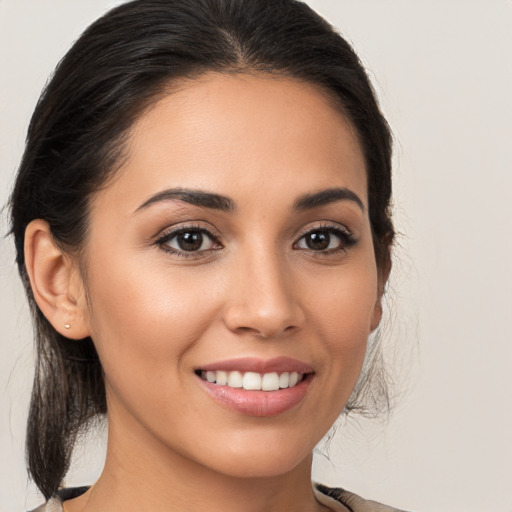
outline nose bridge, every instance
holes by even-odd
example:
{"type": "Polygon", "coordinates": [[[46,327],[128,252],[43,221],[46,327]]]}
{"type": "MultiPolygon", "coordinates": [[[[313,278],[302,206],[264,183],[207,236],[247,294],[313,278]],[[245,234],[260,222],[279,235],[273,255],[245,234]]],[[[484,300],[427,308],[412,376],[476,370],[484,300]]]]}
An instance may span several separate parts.
{"type": "Polygon", "coordinates": [[[296,285],[285,255],[281,254],[274,245],[261,243],[257,248],[253,246],[251,250],[241,251],[233,263],[236,267],[231,285],[230,296],[225,315],[225,323],[231,330],[251,332],[265,338],[274,336],[300,328],[303,321],[303,314],[298,301],[296,285]]]}

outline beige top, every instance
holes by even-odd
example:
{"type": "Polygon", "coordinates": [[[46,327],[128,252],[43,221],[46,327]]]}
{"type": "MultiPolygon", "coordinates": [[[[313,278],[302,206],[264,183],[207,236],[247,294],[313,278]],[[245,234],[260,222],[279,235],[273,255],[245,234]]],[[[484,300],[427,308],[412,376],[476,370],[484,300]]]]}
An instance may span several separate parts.
{"type": "MultiPolygon", "coordinates": [[[[313,488],[317,500],[324,505],[330,508],[335,512],[405,512],[398,509],[394,508],[372,501],[366,500],[354,494],[339,488],[332,488],[319,484],[315,484],[313,488]]],[[[31,512],[63,512],[62,502],[66,500],[78,496],[87,490],[86,486],[84,488],[68,489],[63,490],[60,494],[31,512]]]]}

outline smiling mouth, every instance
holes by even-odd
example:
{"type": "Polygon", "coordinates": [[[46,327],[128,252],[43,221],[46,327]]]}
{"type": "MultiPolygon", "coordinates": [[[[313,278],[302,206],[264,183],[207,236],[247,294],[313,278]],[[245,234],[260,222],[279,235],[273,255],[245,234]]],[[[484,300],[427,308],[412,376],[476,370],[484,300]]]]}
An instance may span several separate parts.
{"type": "Polygon", "coordinates": [[[250,391],[276,391],[297,386],[304,378],[307,374],[296,372],[277,372],[263,373],[234,371],[210,370],[197,370],[196,373],[201,379],[216,385],[237,389],[242,389],[250,391]]]}

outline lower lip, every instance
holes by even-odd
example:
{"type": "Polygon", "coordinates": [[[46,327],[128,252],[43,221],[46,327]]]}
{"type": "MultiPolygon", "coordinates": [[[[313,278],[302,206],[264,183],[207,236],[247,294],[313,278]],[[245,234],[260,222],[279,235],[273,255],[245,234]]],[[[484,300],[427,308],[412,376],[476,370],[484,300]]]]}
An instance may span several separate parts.
{"type": "Polygon", "coordinates": [[[292,387],[273,391],[251,391],[240,388],[233,388],[208,382],[198,377],[203,387],[210,396],[219,404],[232,410],[248,415],[262,417],[279,415],[291,409],[301,403],[307,392],[310,383],[314,374],[309,374],[298,384],[292,387]]]}

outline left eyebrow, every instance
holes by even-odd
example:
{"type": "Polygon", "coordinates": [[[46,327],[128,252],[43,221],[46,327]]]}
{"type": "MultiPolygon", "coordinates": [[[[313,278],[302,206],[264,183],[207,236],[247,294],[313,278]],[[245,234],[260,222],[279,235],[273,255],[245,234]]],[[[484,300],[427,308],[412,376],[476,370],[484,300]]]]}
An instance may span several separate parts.
{"type": "Polygon", "coordinates": [[[348,200],[356,203],[363,212],[366,210],[363,203],[359,196],[349,189],[345,188],[330,188],[311,194],[306,194],[297,199],[293,206],[293,210],[300,211],[323,206],[337,201],[348,200]]]}

